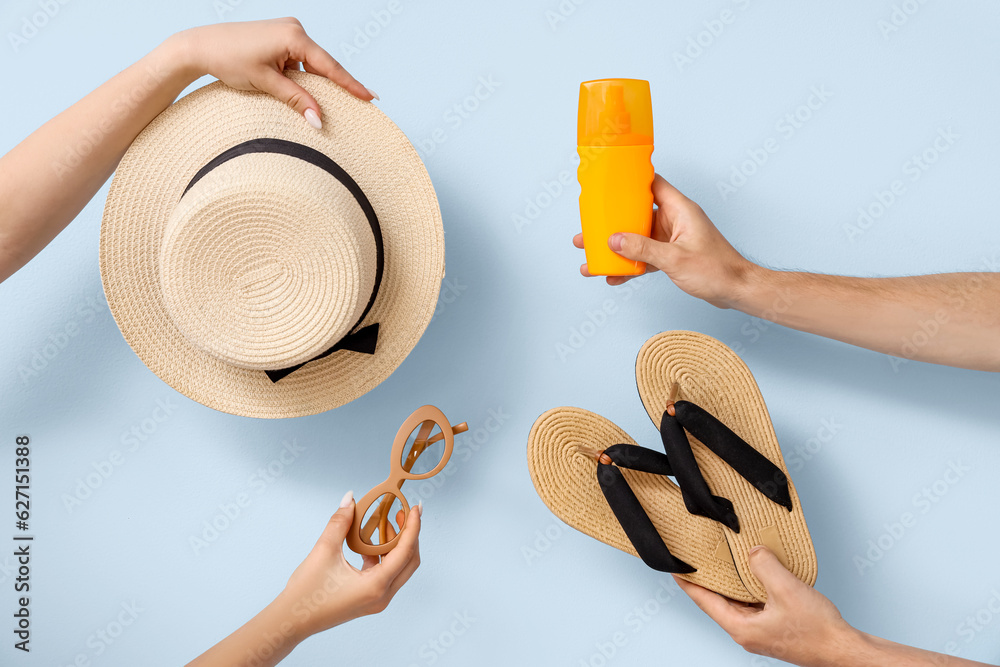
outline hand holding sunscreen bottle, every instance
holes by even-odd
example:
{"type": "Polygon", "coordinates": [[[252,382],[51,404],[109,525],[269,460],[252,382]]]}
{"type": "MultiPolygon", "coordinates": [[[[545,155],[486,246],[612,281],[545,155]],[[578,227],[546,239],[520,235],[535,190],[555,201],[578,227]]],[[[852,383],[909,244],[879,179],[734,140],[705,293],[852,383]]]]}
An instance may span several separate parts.
{"type": "Polygon", "coordinates": [[[651,188],[654,174],[651,158],[653,147],[653,126],[649,83],[643,80],[631,79],[604,79],[581,83],[578,116],[578,150],[581,160],[577,176],[581,185],[580,208],[586,260],[591,275],[638,275],[645,272],[645,263],[628,260],[608,248],[608,238],[615,232],[629,232],[649,236],[651,231],[653,199],[651,188]]]}

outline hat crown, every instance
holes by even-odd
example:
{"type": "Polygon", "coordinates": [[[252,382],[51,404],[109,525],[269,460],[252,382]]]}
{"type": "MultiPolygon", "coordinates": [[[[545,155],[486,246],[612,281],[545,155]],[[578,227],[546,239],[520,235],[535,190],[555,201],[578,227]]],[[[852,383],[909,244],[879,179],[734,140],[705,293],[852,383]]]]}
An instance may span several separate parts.
{"type": "Polygon", "coordinates": [[[193,345],[230,365],[255,370],[277,370],[303,363],[330,349],[350,331],[364,311],[376,281],[377,249],[371,227],[358,201],[343,185],[324,170],[292,156],[270,153],[257,153],[238,156],[212,169],[189,188],[173,211],[167,224],[160,249],[160,288],[171,321],[193,345]]]}

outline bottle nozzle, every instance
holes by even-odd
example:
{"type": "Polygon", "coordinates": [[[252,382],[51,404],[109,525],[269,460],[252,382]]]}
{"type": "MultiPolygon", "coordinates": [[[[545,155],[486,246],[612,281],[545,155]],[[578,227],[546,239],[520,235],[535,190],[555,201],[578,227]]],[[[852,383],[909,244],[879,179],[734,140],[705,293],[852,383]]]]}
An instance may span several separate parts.
{"type": "Polygon", "coordinates": [[[631,132],[631,115],[626,106],[624,96],[624,87],[620,85],[609,85],[605,91],[604,108],[599,115],[599,122],[602,131],[611,134],[627,134],[631,132]]]}
{"type": "Polygon", "coordinates": [[[578,145],[651,145],[653,141],[652,109],[648,81],[633,79],[604,79],[584,82],[580,89],[580,103],[578,117],[578,145]]]}

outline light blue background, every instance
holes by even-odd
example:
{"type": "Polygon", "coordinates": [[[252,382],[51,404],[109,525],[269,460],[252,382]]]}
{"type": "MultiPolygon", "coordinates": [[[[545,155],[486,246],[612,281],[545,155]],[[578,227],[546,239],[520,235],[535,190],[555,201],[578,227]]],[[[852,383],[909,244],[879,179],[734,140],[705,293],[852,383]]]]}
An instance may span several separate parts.
{"type": "MultiPolygon", "coordinates": [[[[601,665],[598,646],[620,631],[627,641],[606,664],[770,665],[741,651],[660,573],[557,522],[533,491],[525,461],[526,434],[545,409],[568,404],[602,412],[647,445],[657,437],[634,391],[633,358],[644,340],[663,329],[697,329],[737,347],[759,380],[797,484],[820,561],[819,587],[852,624],[874,634],[940,651],[953,641],[963,656],[987,661],[1000,657],[1000,617],[974,632],[967,623],[999,592],[997,376],[911,362],[893,366],[889,357],[773,326],[690,299],[660,274],[625,290],[578,276],[581,253],[569,245],[578,224],[574,116],[579,81],[617,75],[651,80],[658,138],[653,165],[702,206],[739,250],[770,266],[857,275],[895,275],[960,270],[997,270],[1000,248],[995,202],[999,143],[1000,7],[994,2],[924,2],[898,31],[882,35],[894,2],[562,2],[572,13],[550,26],[558,1],[489,3],[401,0],[401,11],[356,54],[342,50],[388,2],[233,2],[225,21],[296,15],[314,37],[383,98],[380,105],[419,146],[441,128],[447,140],[423,154],[438,192],[447,232],[447,280],[439,311],[416,350],[387,382],[345,408],[288,422],[255,420],[218,413],[180,396],[145,368],[120,336],[103,299],[96,256],[105,189],[42,255],[0,287],[0,386],[1,545],[9,544],[14,435],[28,432],[33,441],[33,653],[12,650],[12,558],[0,558],[0,663],[66,666],[82,653],[96,665],[182,664],[214,644],[270,601],[311,546],[346,489],[362,493],[385,477],[388,447],[402,418],[427,402],[471,425],[439,487],[426,487],[421,569],[385,613],[313,637],[296,650],[287,665],[601,665]],[[79,506],[68,512],[62,499],[153,413],[159,400],[175,406],[171,415],[79,506]],[[716,184],[771,136],[781,147],[737,192],[723,201],[716,184]],[[859,238],[844,231],[893,179],[906,180],[905,194],[859,238]],[[242,492],[252,502],[208,548],[195,553],[188,540],[242,492]],[[949,126],[961,138],[915,183],[903,174],[904,164],[949,126]],[[807,100],[814,85],[834,94],[792,137],[781,135],[775,123],[807,100]],[[21,377],[32,356],[73,322],[80,331],[37,377],[21,377]],[[92,636],[133,600],[143,611],[100,656],[92,636]],[[735,19],[682,69],[674,59],[726,8],[735,19]],[[970,467],[926,512],[913,498],[945,476],[951,461],[970,467]],[[501,85],[458,125],[446,112],[475,91],[481,76],[501,85]],[[253,481],[290,440],[305,450],[270,483],[253,481]],[[880,538],[893,546],[861,575],[854,560],[880,538]],[[906,511],[918,521],[897,539],[882,535],[906,511]],[[592,335],[563,359],[559,351],[581,327],[592,335]],[[616,310],[599,326],[584,326],[608,299],[616,310]],[[570,184],[552,199],[542,196],[551,185],[567,170],[570,184]],[[515,215],[535,217],[518,229],[515,215]]],[[[71,0],[16,52],[6,36],[39,9],[37,1],[13,0],[0,9],[5,94],[0,97],[0,150],[4,151],[178,29],[219,20],[219,2],[196,0],[150,3],[71,0]]]]}

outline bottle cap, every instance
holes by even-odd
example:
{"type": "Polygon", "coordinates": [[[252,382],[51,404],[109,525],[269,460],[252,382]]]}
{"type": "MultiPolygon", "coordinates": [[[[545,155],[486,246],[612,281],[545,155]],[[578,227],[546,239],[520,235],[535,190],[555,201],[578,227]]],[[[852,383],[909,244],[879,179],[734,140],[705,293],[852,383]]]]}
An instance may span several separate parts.
{"type": "Polygon", "coordinates": [[[581,83],[578,116],[578,145],[592,146],[653,145],[653,123],[649,81],[634,79],[603,79],[581,83]]]}

